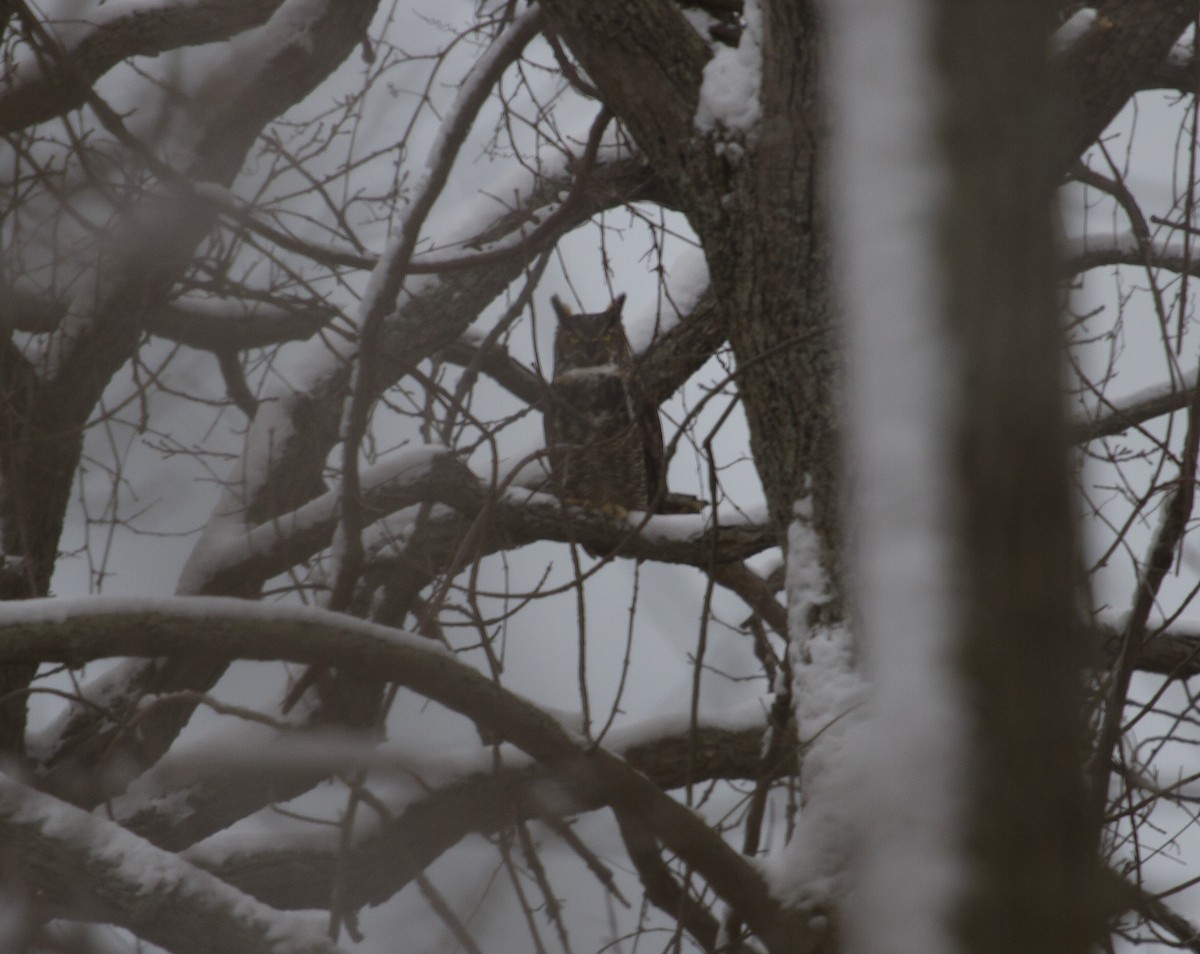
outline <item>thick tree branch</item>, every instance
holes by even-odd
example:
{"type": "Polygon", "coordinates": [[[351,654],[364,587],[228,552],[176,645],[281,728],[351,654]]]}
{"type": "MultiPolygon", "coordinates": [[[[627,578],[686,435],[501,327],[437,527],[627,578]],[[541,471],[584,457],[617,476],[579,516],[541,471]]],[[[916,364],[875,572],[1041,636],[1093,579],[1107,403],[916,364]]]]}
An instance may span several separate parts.
{"type": "Polygon", "coordinates": [[[701,73],[711,54],[706,43],[686,21],[677,5],[666,0],[595,0],[586,4],[570,0],[543,0],[548,25],[557,36],[565,40],[610,109],[623,121],[663,181],[670,183],[673,191],[686,189],[680,151],[694,140],[693,119],[699,97],[701,73]]]}
{"type": "Polygon", "coordinates": [[[1081,443],[1122,433],[1157,417],[1183,409],[1192,402],[1196,385],[1196,375],[1193,371],[1185,381],[1179,384],[1171,383],[1145,389],[1122,401],[1120,406],[1104,399],[1101,403],[1103,412],[1098,408],[1094,416],[1086,420],[1077,419],[1071,424],[1070,433],[1072,443],[1081,443]]]}
{"type": "MultiPolygon", "coordinates": [[[[400,806],[386,822],[373,823],[360,830],[341,862],[346,878],[343,897],[351,907],[382,903],[470,833],[492,834],[515,820],[549,819],[596,810],[605,806],[585,793],[564,790],[553,772],[537,765],[491,767],[444,784],[400,806]]],[[[327,904],[340,852],[346,850],[333,836],[327,843],[314,842],[309,831],[301,844],[250,845],[243,851],[230,852],[227,845],[209,856],[202,845],[188,859],[272,906],[285,909],[321,908],[327,904]]],[[[612,737],[609,746],[663,790],[719,779],[756,779],[761,767],[763,727],[729,729],[701,726],[693,737],[686,727],[675,727],[631,747],[612,737]]],[[[289,792],[294,775],[274,761],[257,773],[232,769],[211,780],[178,785],[149,786],[144,802],[117,805],[118,821],[158,845],[181,849],[236,821],[222,805],[230,789],[246,787],[269,794],[271,782],[283,782],[289,792]],[[179,804],[195,808],[181,825],[179,804]]],[[[315,746],[297,748],[296,774],[307,773],[311,779],[367,767],[386,772],[388,759],[341,744],[341,753],[320,748],[319,736],[315,746]]],[[[480,763],[492,756],[483,749],[480,763]]],[[[287,753],[287,739],[279,745],[287,753]]]]}
{"type": "Polygon", "coordinates": [[[217,352],[262,348],[289,341],[306,340],[328,324],[339,313],[333,307],[298,302],[276,305],[242,299],[201,299],[189,296],[173,300],[156,313],[147,316],[146,329],[152,334],[199,349],[217,352]]]}
{"type": "MultiPolygon", "coordinates": [[[[1153,632],[1137,647],[1132,667],[1139,671],[1159,674],[1174,679],[1188,679],[1200,675],[1200,633],[1177,629],[1164,632],[1153,632]]],[[[1110,666],[1115,665],[1119,657],[1121,633],[1115,626],[1106,625],[1098,628],[1098,636],[1103,646],[1105,658],[1110,666]]]]}
{"type": "Polygon", "coordinates": [[[1097,139],[1129,101],[1162,67],[1179,37],[1195,20],[1200,4],[1195,0],[1121,0],[1104,4],[1095,23],[1068,48],[1059,65],[1064,83],[1065,106],[1060,140],[1064,146],[1055,164],[1064,174],[1097,139]]]}
{"type": "Polygon", "coordinates": [[[1061,273],[1066,279],[1086,271],[1107,266],[1122,265],[1157,268],[1178,274],[1200,275],[1200,263],[1194,251],[1187,257],[1183,242],[1173,239],[1151,239],[1148,247],[1144,247],[1133,232],[1129,231],[1109,236],[1090,236],[1072,241],[1064,251],[1061,273]]]}
{"type": "MultiPolygon", "coordinates": [[[[715,558],[722,562],[739,561],[778,544],[764,524],[744,523],[720,526],[714,531],[697,515],[617,518],[600,510],[563,506],[552,496],[513,489],[499,496],[449,450],[434,453],[387,481],[364,488],[363,511],[377,519],[420,503],[443,503],[455,508],[461,516],[429,519],[429,532],[457,536],[464,530],[462,519],[472,520],[484,513],[483,538],[479,545],[483,553],[522,546],[540,540],[578,543],[594,550],[624,557],[705,567],[715,558]]],[[[267,522],[210,554],[212,587],[219,591],[237,582],[267,580],[329,546],[337,519],[337,490],[332,490],[296,511],[267,522]]],[[[376,560],[388,559],[382,550],[376,560]]]]}
{"type": "Polygon", "coordinates": [[[649,396],[657,403],[661,403],[674,394],[693,374],[695,374],[729,338],[728,311],[723,308],[711,286],[701,295],[689,314],[676,325],[654,340],[651,345],[638,359],[638,367],[649,396]]]}
{"type": "MultiPolygon", "coordinates": [[[[313,341],[303,346],[324,352],[313,359],[329,359],[330,375],[289,389],[285,380],[282,393],[266,395],[272,414],[265,418],[260,413],[247,437],[247,453],[270,451],[271,461],[255,485],[247,487],[236,476],[224,509],[243,508],[248,522],[268,521],[323,492],[321,473],[334,442],[349,379],[343,364],[326,352],[324,343],[313,341]]],[[[443,276],[424,284],[386,323],[381,342],[381,374],[377,384],[381,391],[395,383],[425,358],[457,340],[473,319],[525,269],[525,261],[507,259],[443,276]]],[[[56,780],[54,790],[88,802],[99,795],[88,781],[113,742],[111,726],[97,724],[95,712],[82,707],[62,723],[61,737],[47,746],[47,764],[56,780]]],[[[188,659],[150,664],[136,661],[126,664],[116,707],[132,710],[143,695],[186,690],[206,692],[223,673],[223,662],[188,659]]],[[[619,160],[598,165],[589,176],[585,198],[562,225],[564,234],[606,208],[649,197],[658,189],[653,175],[637,160],[619,160]]],[[[481,242],[491,241],[508,231],[522,229],[536,210],[554,202],[572,182],[569,177],[539,181],[523,208],[504,211],[478,235],[481,242]]],[[[147,720],[143,756],[151,763],[164,752],[187,718],[186,706],[160,720],[147,720]]],[[[220,582],[193,577],[186,585],[190,592],[245,593],[245,581],[223,577],[220,582]]]]}
{"type": "Polygon", "coordinates": [[[61,34],[60,42],[72,60],[74,76],[64,74],[56,65],[32,56],[7,70],[0,99],[0,132],[7,133],[59,116],[84,104],[84,85],[93,83],[120,62],[136,56],[155,56],[172,49],[227,39],[238,33],[266,22],[279,6],[282,0],[204,0],[186,3],[158,2],[139,9],[124,9],[110,17],[102,7],[96,7],[91,23],[80,32],[80,20],[59,24],[49,21],[44,26],[61,34]]]}
{"type": "Polygon", "coordinates": [[[341,669],[404,686],[462,715],[556,771],[565,789],[639,816],[661,842],[706,879],[714,891],[732,906],[772,952],[815,950],[821,935],[808,920],[789,917],[771,896],[761,874],[694,813],[662,793],[654,783],[617,756],[568,732],[551,716],[418,637],[313,609],[294,611],[236,600],[204,598],[157,601],[28,601],[12,608],[0,624],[0,663],[54,660],[75,665],[91,660],[119,656],[158,657],[192,655],[227,659],[287,660],[341,669]]]}
{"type": "MultiPolygon", "coordinates": [[[[172,300],[156,311],[142,316],[145,330],[155,335],[202,350],[215,351],[261,348],[289,341],[305,340],[329,323],[338,313],[334,307],[300,301],[268,301],[255,298],[220,298],[186,295],[172,300]]],[[[25,289],[9,286],[0,288],[0,329],[37,333],[49,333],[57,329],[71,304],[50,294],[41,294],[25,289]]]]}
{"type": "Polygon", "coordinates": [[[59,916],[104,922],[127,928],[140,937],[178,954],[338,954],[338,947],[323,936],[319,925],[271,910],[212,875],[148,843],[114,824],[50,797],[0,773],[0,838],[6,860],[17,864],[20,879],[36,897],[39,907],[59,916]]]}

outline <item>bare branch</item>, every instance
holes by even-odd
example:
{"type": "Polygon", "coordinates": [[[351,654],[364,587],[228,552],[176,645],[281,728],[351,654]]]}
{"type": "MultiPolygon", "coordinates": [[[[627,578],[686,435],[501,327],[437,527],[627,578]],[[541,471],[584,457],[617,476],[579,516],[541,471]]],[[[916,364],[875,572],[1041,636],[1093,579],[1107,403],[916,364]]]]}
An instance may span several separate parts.
{"type": "Polygon", "coordinates": [[[1081,443],[1122,433],[1157,417],[1183,409],[1192,401],[1196,388],[1196,373],[1192,371],[1182,383],[1169,383],[1145,389],[1124,400],[1119,406],[1106,400],[1101,403],[1105,409],[1101,414],[1100,409],[1086,420],[1075,420],[1070,429],[1072,443],[1081,443]]]}

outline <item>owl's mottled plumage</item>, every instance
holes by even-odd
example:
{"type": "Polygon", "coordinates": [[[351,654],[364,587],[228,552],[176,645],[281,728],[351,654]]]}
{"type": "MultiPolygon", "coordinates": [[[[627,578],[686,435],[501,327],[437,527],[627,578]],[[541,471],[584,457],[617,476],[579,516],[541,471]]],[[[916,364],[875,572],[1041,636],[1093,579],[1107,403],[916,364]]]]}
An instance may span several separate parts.
{"type": "Polygon", "coordinates": [[[650,510],[658,494],[664,454],[662,433],[656,405],[645,397],[636,376],[632,352],[621,323],[621,312],[625,297],[621,295],[603,313],[573,314],[556,298],[551,299],[558,319],[551,398],[543,419],[555,491],[564,500],[595,506],[614,506],[626,510],[650,510]]]}

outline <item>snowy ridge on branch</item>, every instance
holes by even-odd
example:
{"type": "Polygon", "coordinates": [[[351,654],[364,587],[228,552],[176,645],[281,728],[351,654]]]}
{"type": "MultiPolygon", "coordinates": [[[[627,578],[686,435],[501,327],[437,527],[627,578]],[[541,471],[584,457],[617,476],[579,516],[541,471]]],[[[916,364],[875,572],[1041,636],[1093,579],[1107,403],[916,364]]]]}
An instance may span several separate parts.
{"type": "Polygon", "coordinates": [[[1084,7],[1076,12],[1055,31],[1050,40],[1050,50],[1053,55],[1060,55],[1066,52],[1086,34],[1095,24],[1099,14],[1094,7],[1084,7]]]}
{"type": "Polygon", "coordinates": [[[278,912],[173,854],[157,848],[118,825],[28,787],[5,774],[0,774],[0,832],[8,845],[16,845],[31,886],[56,887],[48,896],[57,900],[64,878],[88,874],[81,884],[103,884],[104,892],[91,892],[86,909],[96,916],[127,928],[139,936],[181,954],[212,954],[231,949],[259,954],[336,954],[340,949],[323,935],[324,925],[313,918],[278,912]]]}
{"type": "MultiPolygon", "coordinates": [[[[315,394],[338,391],[337,382],[350,378],[343,405],[341,432],[345,435],[353,407],[361,412],[367,396],[359,393],[356,356],[361,346],[378,347],[378,335],[387,322],[404,313],[404,303],[440,281],[436,276],[407,275],[418,232],[449,173],[451,163],[487,93],[499,63],[521,49],[536,27],[540,13],[536,6],[517,18],[495,42],[486,59],[490,69],[474,70],[442,125],[427,161],[428,170],[413,190],[413,199],[387,242],[368,280],[361,302],[351,317],[352,327],[347,335],[320,336],[294,348],[286,348],[277,361],[246,440],[244,452],[210,521],[182,575],[190,588],[180,587],[181,592],[191,592],[198,575],[193,565],[207,563],[209,550],[224,545],[244,530],[245,506],[258,498],[284,448],[294,439],[296,414],[315,394]]],[[[281,10],[266,28],[286,29],[286,18],[281,10]]]]}
{"type": "Polygon", "coordinates": [[[712,58],[705,67],[694,123],[700,134],[719,133],[752,135],[759,123],[762,115],[760,96],[762,77],[762,14],[757,0],[745,0],[743,15],[745,26],[737,46],[732,47],[716,44],[712,58]]]}
{"type": "Polygon", "coordinates": [[[698,247],[689,247],[673,261],[666,271],[666,305],[639,316],[625,317],[624,324],[627,337],[635,354],[641,354],[652,345],[656,338],[678,326],[682,317],[690,314],[709,287],[710,279],[707,263],[702,249],[698,247]]]}
{"type": "MultiPolygon", "coordinates": [[[[197,594],[219,570],[259,554],[269,552],[281,542],[336,519],[339,489],[334,488],[292,512],[251,529],[239,523],[240,530],[234,530],[223,539],[212,539],[204,550],[197,549],[186,567],[179,585],[180,595],[197,594]]],[[[413,447],[390,453],[361,473],[363,491],[376,491],[401,488],[425,476],[436,459],[451,452],[445,446],[432,444],[413,447]]]]}
{"type": "Polygon", "coordinates": [[[1068,277],[1091,269],[1111,265],[1160,268],[1171,272],[1196,274],[1200,269],[1194,245],[1189,249],[1182,239],[1173,234],[1165,238],[1157,236],[1150,237],[1144,244],[1133,231],[1128,229],[1111,234],[1072,236],[1066,240],[1063,247],[1064,272],[1068,277]]]}
{"type": "MultiPolygon", "coordinates": [[[[159,795],[209,776],[254,776],[264,772],[316,766],[330,774],[369,769],[372,779],[407,783],[389,790],[385,800],[389,814],[398,818],[408,807],[436,792],[475,777],[534,767],[537,760],[511,745],[463,748],[433,757],[406,751],[394,741],[381,746],[359,734],[328,732],[314,737],[277,737],[232,747],[226,743],[194,746],[190,752],[171,756],[112,803],[119,819],[159,795]]],[[[688,711],[647,718],[610,731],[601,742],[608,751],[624,757],[629,751],[687,737],[693,729],[731,732],[764,728],[773,697],[768,696],[725,710],[702,715],[694,727],[688,711]]],[[[219,868],[231,858],[281,848],[281,838],[288,848],[337,849],[339,831],[299,823],[248,837],[245,832],[219,832],[188,850],[185,857],[204,868],[219,868]]],[[[381,817],[373,812],[356,816],[355,841],[367,841],[380,829],[381,817]]],[[[578,732],[583,718],[577,713],[557,713],[542,707],[568,731],[578,732]]]]}
{"type": "Polygon", "coordinates": [[[853,750],[861,729],[864,686],[856,667],[856,652],[848,625],[813,624],[812,619],[830,598],[830,586],[822,568],[820,542],[811,525],[811,500],[806,498],[796,502],[795,517],[789,529],[786,580],[788,603],[789,656],[792,664],[795,717],[801,752],[801,781],[806,800],[790,844],[761,864],[770,877],[773,894],[787,905],[803,909],[829,905],[843,896],[849,886],[848,857],[854,820],[853,799],[846,796],[857,788],[853,750]]]}

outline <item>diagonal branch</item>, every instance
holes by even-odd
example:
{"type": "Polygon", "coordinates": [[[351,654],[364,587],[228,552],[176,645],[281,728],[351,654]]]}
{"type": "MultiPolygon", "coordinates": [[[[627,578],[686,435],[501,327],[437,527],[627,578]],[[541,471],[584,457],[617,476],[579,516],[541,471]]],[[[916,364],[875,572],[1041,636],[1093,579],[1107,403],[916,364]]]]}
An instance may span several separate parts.
{"type": "Polygon", "coordinates": [[[121,926],[156,945],[179,954],[225,954],[230,951],[269,954],[338,954],[338,947],[322,935],[319,927],[273,910],[187,862],[157,848],[118,826],[28,787],[0,773],[0,836],[6,861],[17,866],[16,876],[35,893],[39,906],[75,920],[93,920],[121,926]]]}
{"type": "Polygon", "coordinates": [[[46,20],[44,26],[57,32],[61,43],[71,59],[75,75],[69,77],[43,60],[28,58],[7,69],[0,99],[0,132],[8,133],[61,115],[84,104],[84,90],[121,61],[137,56],[154,56],[172,49],[223,40],[266,22],[279,6],[282,0],[205,0],[180,4],[169,0],[131,9],[124,7],[114,14],[97,7],[86,30],[80,34],[78,19],[65,24],[46,20]]]}
{"type": "Polygon", "coordinates": [[[542,0],[547,22],[556,36],[565,40],[610,109],[620,118],[661,176],[679,190],[688,188],[680,161],[679,145],[694,141],[693,120],[699,98],[702,71],[711,54],[706,43],[684,18],[677,4],[663,0],[542,0]]]}
{"type": "Polygon", "coordinates": [[[1068,47],[1059,64],[1064,82],[1065,109],[1061,111],[1063,127],[1058,140],[1064,144],[1054,165],[1065,174],[1103,132],[1134,95],[1160,70],[1178,39],[1195,20],[1200,6],[1196,0],[1123,0],[1106,4],[1093,26],[1068,47]]]}
{"type": "Polygon", "coordinates": [[[371,410],[380,391],[381,362],[377,351],[387,318],[395,310],[425,220],[445,186],[451,170],[479,112],[506,70],[520,57],[526,45],[542,30],[541,9],[534,7],[524,12],[496,39],[488,54],[480,59],[464,81],[452,110],[443,122],[427,161],[428,171],[414,191],[414,196],[371,274],[358,317],[358,342],[351,372],[348,401],[339,431],[342,444],[342,496],[339,509],[340,525],[336,572],[328,603],[333,609],[348,608],[364,559],[362,541],[363,517],[360,504],[358,459],[361,446],[366,437],[371,410]]]}
{"type": "MultiPolygon", "coordinates": [[[[255,524],[285,513],[325,491],[321,476],[329,451],[337,440],[338,424],[349,381],[344,363],[327,342],[314,339],[292,353],[306,373],[302,378],[277,377],[260,399],[260,409],[246,438],[242,473],[235,472],[210,527],[220,543],[245,534],[255,524]],[[252,460],[254,473],[244,468],[252,460]]],[[[457,340],[477,315],[524,271],[524,260],[506,259],[472,269],[436,277],[421,285],[387,321],[381,341],[382,370],[377,384],[381,391],[394,384],[425,358],[457,340]]],[[[95,767],[111,753],[115,729],[89,708],[79,707],[58,725],[55,735],[44,743],[43,756],[53,790],[92,804],[103,795],[96,788],[95,767]]],[[[184,690],[206,692],[225,670],[222,661],[192,659],[157,662],[130,661],[105,680],[112,704],[119,710],[133,711],[142,695],[184,690]]],[[[585,199],[561,225],[564,234],[609,207],[649,197],[661,190],[642,162],[629,159],[600,163],[589,176],[585,199]]],[[[482,243],[523,228],[532,213],[555,202],[572,181],[569,175],[546,177],[531,188],[522,207],[500,213],[479,234],[482,243]]],[[[213,579],[223,564],[210,560],[211,541],[203,536],[179,586],[186,593],[245,593],[244,580],[213,579]]],[[[178,711],[146,720],[144,746],[126,760],[131,769],[152,764],[167,749],[191,710],[181,706],[178,711]]],[[[561,236],[546,236],[547,247],[561,236]]]]}
{"type": "Polygon", "coordinates": [[[368,678],[389,680],[437,702],[520,749],[557,773],[566,791],[637,815],[661,842],[695,870],[773,952],[816,950],[825,930],[783,910],[760,873],[692,811],[664,794],[651,780],[611,752],[569,732],[552,716],[429,644],[427,640],[335,614],[303,608],[288,609],[219,598],[180,599],[142,602],[125,600],[29,601],[12,607],[0,623],[0,662],[57,661],[73,664],[117,656],[154,657],[196,655],[222,659],[284,660],[342,669],[368,678]]]}

